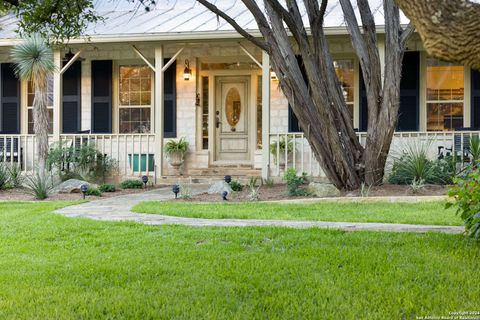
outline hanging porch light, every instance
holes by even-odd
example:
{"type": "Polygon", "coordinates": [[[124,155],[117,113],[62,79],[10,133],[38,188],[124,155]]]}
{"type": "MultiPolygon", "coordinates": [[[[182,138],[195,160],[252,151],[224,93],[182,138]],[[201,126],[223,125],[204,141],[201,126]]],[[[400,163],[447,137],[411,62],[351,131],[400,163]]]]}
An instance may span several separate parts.
{"type": "Polygon", "coordinates": [[[191,74],[191,70],[189,66],[189,60],[187,59],[186,58],[185,63],[184,76],[184,80],[188,81],[189,79],[190,81],[191,74]]]}

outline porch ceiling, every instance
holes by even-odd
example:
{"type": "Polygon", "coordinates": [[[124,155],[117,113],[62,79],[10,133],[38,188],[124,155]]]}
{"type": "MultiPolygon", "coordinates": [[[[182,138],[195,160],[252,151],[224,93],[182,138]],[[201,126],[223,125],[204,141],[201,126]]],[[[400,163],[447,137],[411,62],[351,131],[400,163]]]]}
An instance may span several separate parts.
{"type": "MultiPolygon", "coordinates": [[[[84,35],[91,36],[91,42],[115,42],[120,38],[126,41],[168,40],[191,39],[230,38],[234,36],[240,37],[230,25],[204,7],[195,0],[178,0],[158,1],[156,7],[148,12],[138,6],[138,2],[133,3],[125,0],[94,0],[97,12],[104,17],[105,21],[90,25],[84,35]]],[[[250,13],[243,4],[241,0],[212,0],[215,4],[233,18],[241,26],[255,35],[260,35],[255,21],[250,13]]],[[[331,1],[327,9],[325,20],[325,26],[328,32],[335,34],[346,33],[342,10],[338,1],[331,1]]],[[[17,28],[17,19],[9,14],[0,18],[0,46],[11,45],[14,40],[19,38],[15,32],[17,28]]],[[[377,26],[384,26],[384,21],[382,0],[369,0],[377,26]]],[[[408,23],[408,19],[402,13],[401,18],[402,23],[408,23]]],[[[308,20],[304,9],[302,9],[305,22],[308,27],[308,20]]],[[[75,42],[85,42],[85,38],[75,42]]]]}

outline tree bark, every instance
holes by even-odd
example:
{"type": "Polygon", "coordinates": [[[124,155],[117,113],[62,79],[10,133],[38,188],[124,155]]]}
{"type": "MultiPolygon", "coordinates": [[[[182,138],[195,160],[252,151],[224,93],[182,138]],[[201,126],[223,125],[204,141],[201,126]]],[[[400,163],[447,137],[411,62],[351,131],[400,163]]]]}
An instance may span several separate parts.
{"type": "Polygon", "coordinates": [[[421,1],[415,0],[396,0],[397,3],[408,18],[412,21],[421,37],[424,46],[429,55],[442,60],[461,63],[476,69],[480,70],[480,4],[465,0],[425,0],[421,1]]]}
{"type": "Polygon", "coordinates": [[[35,93],[33,103],[34,130],[36,139],[36,145],[38,157],[38,171],[43,177],[46,172],[46,165],[48,154],[48,132],[49,128],[48,119],[48,111],[47,106],[48,102],[47,89],[47,79],[46,76],[34,80],[34,91],[35,93]]]}

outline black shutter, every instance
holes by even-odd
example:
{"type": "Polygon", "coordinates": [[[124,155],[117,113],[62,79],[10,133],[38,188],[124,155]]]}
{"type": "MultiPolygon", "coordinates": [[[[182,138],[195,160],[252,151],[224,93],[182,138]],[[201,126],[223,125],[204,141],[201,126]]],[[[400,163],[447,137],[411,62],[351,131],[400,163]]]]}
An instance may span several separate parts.
{"type": "MultiPolygon", "coordinates": [[[[294,113],[292,109],[290,103],[288,106],[288,132],[296,133],[297,132],[301,132],[303,131],[300,126],[298,122],[298,119],[294,113]]],[[[303,77],[305,81],[307,81],[307,77],[305,68],[303,62],[302,56],[298,55],[297,54],[296,58],[302,72],[303,77]]]]}
{"type": "Polygon", "coordinates": [[[364,132],[368,130],[368,104],[366,91],[365,84],[363,78],[363,73],[361,67],[359,67],[359,122],[359,131],[364,132]]]}
{"type": "Polygon", "coordinates": [[[63,133],[75,133],[80,131],[81,125],[80,123],[81,119],[81,61],[75,61],[63,75],[62,110],[62,129],[63,133]]]}
{"type": "Polygon", "coordinates": [[[419,52],[405,52],[403,60],[402,71],[402,75],[400,85],[400,97],[399,118],[396,131],[418,131],[419,127],[419,107],[420,77],[419,73],[420,65],[420,56],[419,52]]]}
{"type": "Polygon", "coordinates": [[[92,74],[91,78],[92,82],[92,120],[91,129],[92,133],[112,133],[112,60],[98,60],[96,61],[92,61],[91,70],[92,74]]]}
{"type": "Polygon", "coordinates": [[[471,73],[471,114],[472,118],[471,123],[472,128],[476,129],[480,129],[480,71],[474,70],[472,68],[471,73]]]}
{"type": "MultiPolygon", "coordinates": [[[[176,61],[164,72],[164,137],[168,138],[172,138],[176,137],[176,61]]],[[[165,59],[166,64],[170,59],[165,59]]]]}
{"type": "Polygon", "coordinates": [[[6,64],[1,64],[1,97],[2,119],[2,127],[1,129],[2,133],[11,134],[20,134],[20,110],[19,112],[20,104],[20,83],[15,73],[13,64],[4,63],[6,64]]]}

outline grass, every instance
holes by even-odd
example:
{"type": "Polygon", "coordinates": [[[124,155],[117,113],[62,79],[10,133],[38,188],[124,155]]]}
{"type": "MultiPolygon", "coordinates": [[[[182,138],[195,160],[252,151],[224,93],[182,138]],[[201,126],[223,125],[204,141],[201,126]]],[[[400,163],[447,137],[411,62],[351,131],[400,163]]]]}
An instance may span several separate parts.
{"type": "Polygon", "coordinates": [[[312,229],[298,230],[286,228],[193,228],[181,226],[150,226],[139,224],[67,218],[49,212],[67,203],[44,203],[0,203],[0,319],[6,319],[127,319],[131,318],[196,319],[406,319],[430,315],[446,315],[452,311],[476,311],[479,307],[480,246],[459,235],[357,232],[349,233],[339,231],[312,229]]]}
{"type": "Polygon", "coordinates": [[[132,210],[138,213],[159,214],[165,215],[198,218],[216,218],[223,219],[227,218],[252,219],[312,220],[354,222],[376,222],[412,224],[449,225],[462,225],[462,221],[455,213],[454,208],[444,210],[445,202],[437,202],[405,203],[373,202],[369,203],[347,202],[324,202],[297,204],[260,203],[200,203],[170,202],[144,202],[137,205],[132,210]]]}

